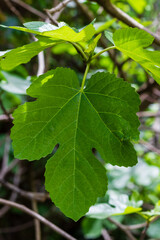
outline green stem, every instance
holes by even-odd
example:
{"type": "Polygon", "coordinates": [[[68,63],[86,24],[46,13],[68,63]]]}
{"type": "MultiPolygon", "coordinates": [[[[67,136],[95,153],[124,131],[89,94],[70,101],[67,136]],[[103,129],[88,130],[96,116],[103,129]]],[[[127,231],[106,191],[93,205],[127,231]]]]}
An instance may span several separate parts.
{"type": "Polygon", "coordinates": [[[91,59],[91,61],[99,56],[103,53],[109,50],[117,48],[115,47],[117,46],[112,46],[107,48],[106,48],[93,56],[91,59]]]}
{"type": "Polygon", "coordinates": [[[79,44],[72,42],[71,43],[81,55],[82,57],[85,61],[86,63],[88,61],[88,57],[87,56],[84,52],[82,48],[79,44]]]}
{"type": "Polygon", "coordinates": [[[90,67],[90,63],[87,63],[87,64],[83,78],[81,88],[80,92],[81,91],[82,92],[84,87],[86,78],[90,67]]]}

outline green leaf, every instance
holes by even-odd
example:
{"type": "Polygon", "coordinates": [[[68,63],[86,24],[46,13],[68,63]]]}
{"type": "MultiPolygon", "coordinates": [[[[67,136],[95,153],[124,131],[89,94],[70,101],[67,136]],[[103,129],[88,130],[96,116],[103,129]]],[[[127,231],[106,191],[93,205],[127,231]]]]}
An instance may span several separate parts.
{"type": "Polygon", "coordinates": [[[2,25],[0,25],[2,27],[18,30],[26,32],[35,34],[40,36],[44,36],[45,37],[50,38],[53,40],[62,40],[72,42],[81,42],[85,41],[86,42],[90,40],[93,36],[95,33],[95,29],[92,24],[90,24],[83,28],[81,31],[77,32],[68,26],[63,26],[56,29],[54,25],[53,27],[55,30],[49,30],[48,32],[48,28],[51,29],[51,24],[48,26],[45,22],[43,25],[43,22],[31,22],[23,24],[28,28],[11,26],[10,27],[2,25]]]}
{"type": "Polygon", "coordinates": [[[7,50],[5,51],[0,51],[0,57],[4,55],[11,50],[7,50]]]}
{"type": "Polygon", "coordinates": [[[89,41],[93,36],[95,34],[95,30],[92,24],[90,24],[84,28],[79,32],[76,32],[71,28],[67,26],[64,26],[56,30],[46,32],[42,33],[42,35],[50,38],[64,40],[64,41],[75,42],[89,41]]]}
{"type": "MultiPolygon", "coordinates": [[[[70,42],[87,42],[92,38],[95,33],[95,30],[92,24],[90,24],[84,28],[79,32],[75,32],[73,29],[68,26],[63,26],[56,29],[57,30],[44,31],[52,28],[52,25],[41,22],[31,22],[23,24],[29,28],[17,27],[9,27],[1,25],[0,26],[5,27],[36,34],[38,39],[38,41],[31,43],[15,49],[5,52],[0,52],[0,67],[4,70],[10,70],[23,63],[27,63],[32,58],[45,49],[53,46],[58,43],[62,43],[63,41],[70,42]]],[[[96,44],[94,39],[94,45],[96,44]]],[[[93,48],[94,46],[90,47],[93,48]]],[[[55,28],[54,25],[53,28],[55,28]]]]}
{"type": "Polygon", "coordinates": [[[145,31],[143,30],[137,29],[139,28],[135,28],[127,27],[129,28],[120,29],[114,32],[116,33],[113,34],[113,38],[115,45],[118,47],[116,48],[120,48],[130,52],[134,50],[135,52],[140,48],[146,47],[152,44],[154,37],[145,31]]]}
{"type": "Polygon", "coordinates": [[[106,23],[100,23],[94,24],[94,28],[95,27],[98,25],[97,29],[96,30],[96,34],[98,34],[106,30],[111,26],[112,26],[113,23],[117,21],[117,20],[118,19],[114,18],[110,20],[105,22],[106,23]]]}
{"type": "Polygon", "coordinates": [[[140,102],[138,96],[133,88],[129,84],[109,73],[97,73],[90,78],[84,90],[80,88],[78,78],[73,70],[62,68],[57,68],[37,78],[30,87],[27,92],[31,97],[37,98],[37,101],[26,103],[18,108],[13,114],[14,120],[14,124],[11,135],[15,156],[20,159],[35,160],[46,156],[52,152],[55,145],[60,144],[57,152],[47,162],[45,175],[46,179],[46,188],[49,192],[52,200],[61,210],[65,214],[75,220],[77,220],[86,213],[91,205],[94,204],[98,196],[103,196],[107,188],[107,182],[105,169],[92,153],[92,148],[96,148],[106,162],[118,165],[131,166],[137,163],[136,153],[129,140],[138,138],[139,133],[137,129],[139,122],[135,113],[138,111],[140,102]]]}
{"type": "Polygon", "coordinates": [[[6,26],[1,24],[0,27],[12,29],[21,31],[30,33],[42,35],[37,31],[33,30],[22,27],[16,26],[6,26]]]}
{"type": "Polygon", "coordinates": [[[91,218],[101,219],[105,219],[110,216],[124,215],[129,214],[140,212],[143,209],[139,207],[141,206],[143,202],[141,201],[136,202],[134,201],[129,201],[128,195],[124,194],[120,194],[117,192],[113,191],[109,190],[111,191],[108,191],[109,197],[109,203],[103,203],[97,204],[91,207],[86,215],[87,216],[91,218]]]}
{"type": "Polygon", "coordinates": [[[101,37],[101,34],[98,35],[92,40],[91,41],[85,51],[85,52],[89,54],[93,53],[95,48],[96,48],[98,42],[101,37]]]}
{"type": "Polygon", "coordinates": [[[0,57],[0,67],[4,70],[10,70],[23,63],[26,63],[30,61],[30,59],[37,55],[37,54],[45,49],[50,47],[54,45],[55,44],[51,39],[43,38],[45,37],[40,37],[39,40],[34,42],[12,50],[6,53],[0,57]]]}
{"type": "Polygon", "coordinates": [[[145,0],[133,0],[135,1],[131,0],[127,0],[127,1],[131,6],[138,14],[142,14],[144,11],[147,4],[147,1],[145,0]]]}
{"type": "Polygon", "coordinates": [[[113,33],[108,31],[105,31],[105,37],[114,45],[113,37],[113,33]]]}
{"type": "Polygon", "coordinates": [[[159,62],[160,56],[160,51],[150,51],[143,48],[147,47],[152,44],[152,43],[155,38],[148,33],[146,31],[135,28],[124,28],[126,29],[121,29],[116,31],[113,35],[113,40],[116,47],[119,50],[137,62],[147,71],[154,77],[156,81],[160,84],[160,60],[159,62]]]}

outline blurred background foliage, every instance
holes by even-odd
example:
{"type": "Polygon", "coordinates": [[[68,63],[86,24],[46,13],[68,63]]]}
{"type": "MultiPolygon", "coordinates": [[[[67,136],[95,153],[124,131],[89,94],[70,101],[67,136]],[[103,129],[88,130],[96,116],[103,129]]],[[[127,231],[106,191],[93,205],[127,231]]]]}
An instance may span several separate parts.
{"type": "MultiPolygon", "coordinates": [[[[131,230],[136,240],[143,237],[142,232],[144,227],[143,223],[152,221],[148,226],[145,239],[160,239],[160,201],[160,113],[160,88],[139,65],[117,51],[113,51],[110,53],[105,53],[92,63],[90,74],[99,71],[108,71],[114,73],[130,83],[139,92],[142,102],[139,114],[141,123],[140,130],[140,141],[135,143],[135,147],[139,161],[137,165],[131,168],[118,167],[107,164],[106,166],[108,178],[108,191],[105,197],[97,200],[97,204],[91,208],[88,214],[76,223],[66,217],[53,205],[48,197],[42,202],[36,202],[38,213],[45,217],[78,239],[107,239],[105,229],[113,239],[118,240],[132,239],[125,232],[115,224],[115,222],[128,226],[142,223],[143,227],[131,230]]],[[[4,168],[3,163],[12,164],[13,168],[6,174],[4,179],[1,178],[0,197],[24,204],[29,208],[33,208],[33,200],[26,198],[19,194],[11,188],[6,187],[3,181],[10,183],[22,190],[34,192],[44,192],[44,169],[47,159],[43,159],[29,163],[25,161],[20,162],[14,158],[13,151],[9,135],[12,124],[11,115],[15,108],[19,105],[30,99],[26,96],[26,90],[37,74],[38,64],[38,58],[34,57],[29,64],[23,66],[19,66],[11,71],[7,72],[0,70],[0,150],[1,168],[4,168]]],[[[81,0],[79,3],[72,1],[58,14],[58,21],[63,21],[72,27],[81,28],[95,19],[94,25],[98,33],[105,30],[112,32],[119,28],[128,26],[112,17],[100,6],[95,2],[81,0]]],[[[34,221],[31,217],[14,208],[10,209],[1,205],[0,214],[0,239],[10,240],[35,239],[34,221]]],[[[160,14],[160,1],[156,0],[112,0],[112,3],[152,31],[159,34],[160,30],[159,26],[160,14]]],[[[59,66],[68,67],[75,69],[81,79],[84,71],[84,65],[72,45],[68,44],[57,45],[49,49],[44,52],[45,62],[45,71],[59,66]]],[[[21,6],[11,1],[1,0],[0,11],[0,23],[5,25],[14,26],[21,26],[23,22],[44,20],[21,6]],[[12,3],[10,6],[8,2],[12,3]]],[[[32,36],[26,33],[14,30],[0,28],[0,51],[3,51],[27,44],[33,40],[32,36]]],[[[60,3],[56,0],[41,0],[37,1],[29,0],[21,1],[45,14],[44,9],[50,9],[60,3]]],[[[59,240],[63,238],[45,226],[41,224],[41,239],[46,240],[59,240]]],[[[94,52],[98,52],[104,48],[104,44],[109,47],[110,43],[102,38],[94,52]]],[[[153,44],[153,49],[159,50],[157,46],[153,44]]],[[[98,158],[102,158],[96,153],[98,158]]]]}

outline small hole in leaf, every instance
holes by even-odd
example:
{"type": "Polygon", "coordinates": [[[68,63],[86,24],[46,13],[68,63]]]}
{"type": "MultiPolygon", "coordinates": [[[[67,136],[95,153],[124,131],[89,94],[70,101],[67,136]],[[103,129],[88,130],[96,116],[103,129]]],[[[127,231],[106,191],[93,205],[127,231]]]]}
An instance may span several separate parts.
{"type": "Polygon", "coordinates": [[[99,150],[98,152],[96,148],[92,148],[92,152],[97,159],[103,164],[104,164],[104,161],[101,156],[99,152],[99,150]]]}
{"type": "Polygon", "coordinates": [[[96,153],[98,151],[94,148],[92,148],[92,152],[96,157],[96,153]]]}
{"type": "Polygon", "coordinates": [[[46,160],[50,159],[56,152],[58,150],[59,146],[59,144],[56,144],[52,152],[45,157],[46,160]]]}

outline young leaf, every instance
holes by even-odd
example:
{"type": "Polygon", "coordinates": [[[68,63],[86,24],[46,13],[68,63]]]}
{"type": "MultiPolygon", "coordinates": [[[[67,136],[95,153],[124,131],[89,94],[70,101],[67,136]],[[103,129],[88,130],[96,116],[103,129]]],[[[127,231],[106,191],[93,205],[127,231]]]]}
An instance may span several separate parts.
{"type": "Polygon", "coordinates": [[[105,37],[114,45],[113,37],[113,33],[108,31],[105,31],[105,37]]]}
{"type": "Polygon", "coordinates": [[[86,42],[90,40],[94,35],[95,34],[95,30],[92,24],[90,24],[84,28],[79,32],[75,32],[73,29],[68,26],[64,26],[56,30],[46,32],[42,33],[42,35],[50,38],[62,40],[70,42],[81,42],[85,41],[86,42]]]}
{"type": "Polygon", "coordinates": [[[98,34],[106,30],[111,26],[114,25],[112,24],[118,20],[116,18],[112,18],[114,19],[109,20],[104,23],[100,23],[94,24],[94,28],[95,27],[97,26],[96,30],[96,34],[98,34]]]}
{"type": "Polygon", "coordinates": [[[85,51],[85,52],[89,54],[93,53],[95,48],[96,48],[98,42],[101,37],[101,34],[98,35],[92,40],[91,41],[85,51]]]}
{"type": "Polygon", "coordinates": [[[27,92],[31,97],[37,98],[37,101],[26,103],[18,108],[13,114],[14,120],[14,124],[11,135],[15,156],[20,159],[36,160],[51,153],[55,145],[60,144],[57,152],[47,162],[45,175],[46,179],[46,188],[49,192],[52,200],[65,214],[75,220],[77,220],[87,212],[89,207],[95,203],[97,197],[104,195],[107,187],[107,182],[105,170],[101,164],[94,156],[92,152],[92,148],[96,148],[106,162],[118,165],[131,166],[137,163],[136,153],[130,141],[132,139],[137,139],[139,134],[137,129],[139,123],[136,112],[140,103],[138,96],[130,85],[121,79],[117,79],[114,75],[107,73],[97,73],[90,78],[85,89],[81,89],[75,72],[69,69],[62,68],[58,68],[39,77],[29,88],[27,92]]]}
{"type": "Polygon", "coordinates": [[[113,40],[115,45],[117,49],[124,53],[135,61],[139,63],[145,70],[151,73],[151,74],[160,85],[160,60],[159,62],[160,56],[160,51],[150,51],[143,48],[147,47],[153,43],[154,37],[152,36],[148,33],[146,31],[135,28],[124,28],[126,29],[121,29],[116,31],[113,35],[113,40]]]}

